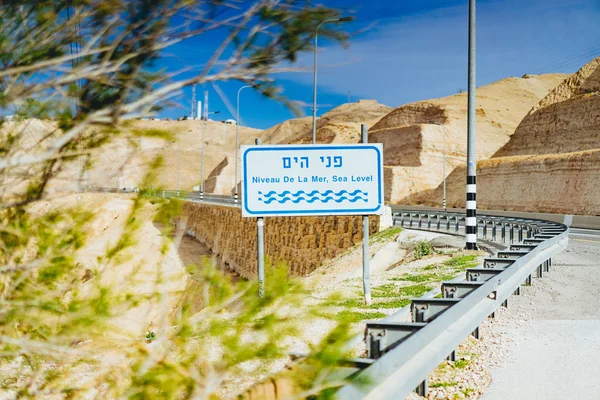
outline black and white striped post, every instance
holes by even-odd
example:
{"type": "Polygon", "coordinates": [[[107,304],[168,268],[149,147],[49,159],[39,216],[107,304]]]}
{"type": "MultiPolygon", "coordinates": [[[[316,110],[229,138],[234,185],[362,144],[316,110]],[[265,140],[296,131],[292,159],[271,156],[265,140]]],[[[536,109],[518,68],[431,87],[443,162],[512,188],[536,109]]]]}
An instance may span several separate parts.
{"type": "Polygon", "coordinates": [[[469,17],[468,40],[468,129],[467,158],[466,211],[465,227],[466,239],[466,250],[477,250],[477,229],[476,206],[476,62],[475,58],[476,54],[476,38],[475,31],[476,23],[475,19],[476,13],[476,0],[469,0],[469,17]]]}

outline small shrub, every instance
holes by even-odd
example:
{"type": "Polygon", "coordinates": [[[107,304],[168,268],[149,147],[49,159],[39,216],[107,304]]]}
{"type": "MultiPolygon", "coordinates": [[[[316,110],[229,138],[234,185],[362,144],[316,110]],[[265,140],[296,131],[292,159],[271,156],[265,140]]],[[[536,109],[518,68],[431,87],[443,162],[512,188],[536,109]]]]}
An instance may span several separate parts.
{"type": "Polygon", "coordinates": [[[470,363],[470,361],[464,358],[462,358],[454,362],[453,366],[455,367],[453,368],[463,369],[469,365],[470,363]]]}
{"type": "Polygon", "coordinates": [[[433,253],[433,248],[430,242],[425,240],[423,240],[418,242],[415,248],[414,252],[414,256],[416,259],[420,259],[424,257],[433,253]]]}

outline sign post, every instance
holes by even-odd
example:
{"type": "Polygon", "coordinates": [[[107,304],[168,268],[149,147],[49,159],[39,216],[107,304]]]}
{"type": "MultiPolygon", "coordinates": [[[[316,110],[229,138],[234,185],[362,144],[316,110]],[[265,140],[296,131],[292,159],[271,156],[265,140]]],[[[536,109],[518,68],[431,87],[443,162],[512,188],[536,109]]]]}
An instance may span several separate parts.
{"type": "MultiPolygon", "coordinates": [[[[257,217],[257,250],[258,264],[257,271],[259,286],[259,297],[264,297],[264,282],[265,278],[264,265],[264,221],[263,217],[257,217]]],[[[255,145],[261,145],[261,139],[255,139],[255,145]]]]}
{"type": "MultiPolygon", "coordinates": [[[[363,289],[365,304],[371,306],[370,274],[370,268],[369,261],[370,263],[369,244],[369,219],[368,215],[364,215],[363,218],[363,289]]],[[[366,124],[361,124],[361,135],[362,143],[364,144],[368,143],[368,128],[366,124]]]]}
{"type": "Polygon", "coordinates": [[[363,215],[363,280],[366,303],[370,304],[369,265],[369,224],[368,215],[381,215],[384,210],[383,177],[383,153],[381,144],[367,144],[367,127],[362,125],[363,144],[333,145],[308,145],[242,146],[242,216],[259,218],[258,226],[259,232],[259,283],[264,281],[264,263],[261,270],[264,254],[260,254],[261,238],[261,218],[267,216],[313,216],[336,215],[363,215]]]}

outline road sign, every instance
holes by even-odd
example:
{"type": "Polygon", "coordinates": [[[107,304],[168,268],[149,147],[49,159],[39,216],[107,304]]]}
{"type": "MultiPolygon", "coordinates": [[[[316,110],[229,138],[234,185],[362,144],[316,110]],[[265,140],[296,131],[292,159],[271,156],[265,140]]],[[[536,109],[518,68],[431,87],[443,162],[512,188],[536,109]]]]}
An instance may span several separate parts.
{"type": "Polygon", "coordinates": [[[292,145],[264,146],[242,146],[242,174],[243,184],[242,209],[244,217],[283,216],[352,215],[382,214],[384,205],[383,194],[383,153],[381,144],[356,144],[354,145],[292,145]]]}

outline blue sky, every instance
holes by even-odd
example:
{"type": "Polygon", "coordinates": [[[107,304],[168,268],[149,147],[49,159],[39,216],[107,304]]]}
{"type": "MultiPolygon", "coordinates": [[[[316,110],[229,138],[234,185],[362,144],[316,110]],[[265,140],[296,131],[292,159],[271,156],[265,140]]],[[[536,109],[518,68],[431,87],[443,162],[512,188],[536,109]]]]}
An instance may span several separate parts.
{"type": "MultiPolygon", "coordinates": [[[[411,102],[450,95],[467,87],[467,32],[468,0],[320,0],[321,4],[342,9],[357,19],[343,26],[350,31],[359,32],[352,38],[348,49],[324,40],[319,40],[319,114],[346,102],[351,90],[351,100],[372,99],[393,107],[411,102]]],[[[600,0],[479,0],[477,4],[477,85],[484,85],[506,77],[549,72],[573,72],[590,60],[600,55],[600,0]]],[[[260,128],[267,128],[294,116],[283,106],[248,89],[241,96],[241,118],[244,125],[260,128]]],[[[278,75],[278,81],[289,98],[307,103],[304,113],[310,116],[312,100],[312,70],[278,75]]],[[[210,55],[211,43],[200,43],[196,40],[187,42],[172,49],[170,56],[162,64],[172,69],[184,65],[202,65],[210,55]]],[[[210,111],[220,111],[217,119],[235,118],[211,85],[198,88],[197,99],[201,99],[204,90],[209,90],[210,111]]],[[[170,107],[161,112],[161,117],[176,117],[189,114],[191,89],[186,89],[177,107],[170,107]]],[[[231,104],[235,107],[237,89],[243,85],[238,82],[224,82],[217,84],[231,104]]],[[[311,67],[313,58],[311,52],[301,55],[298,65],[311,67]]],[[[209,41],[219,39],[213,36],[202,40],[209,41]]]]}

